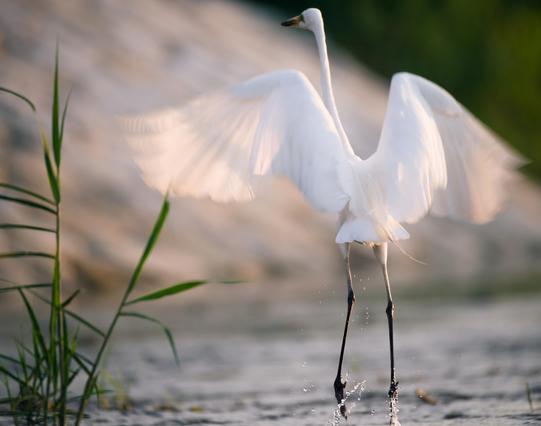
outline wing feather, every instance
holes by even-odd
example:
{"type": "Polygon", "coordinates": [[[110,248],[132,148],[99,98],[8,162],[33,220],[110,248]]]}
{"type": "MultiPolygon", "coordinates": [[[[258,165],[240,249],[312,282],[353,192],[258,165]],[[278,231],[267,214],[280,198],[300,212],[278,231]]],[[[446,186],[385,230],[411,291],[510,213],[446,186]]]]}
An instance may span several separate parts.
{"type": "Polygon", "coordinates": [[[384,124],[377,151],[367,161],[368,168],[380,184],[389,214],[399,222],[415,222],[430,211],[434,214],[479,223],[489,221],[500,209],[505,197],[507,183],[518,176],[516,169],[523,163],[522,159],[442,88],[423,78],[409,73],[400,73],[393,76],[384,124]]]}
{"type": "Polygon", "coordinates": [[[257,77],[232,88],[200,97],[180,108],[123,120],[123,129],[127,139],[135,150],[137,162],[141,169],[145,182],[159,191],[181,196],[208,197],[216,201],[226,202],[252,199],[254,186],[257,176],[278,175],[287,177],[299,188],[314,207],[324,211],[339,212],[349,199],[340,186],[337,170],[344,157],[344,150],[333,122],[316,91],[303,74],[292,70],[281,70],[257,77]]]}
{"type": "Polygon", "coordinates": [[[377,150],[366,162],[369,172],[379,184],[388,213],[398,222],[415,222],[425,215],[432,203],[435,189],[445,188],[447,180],[444,151],[442,145],[442,140],[437,128],[430,105],[420,92],[418,87],[408,75],[402,73],[393,76],[385,118],[377,150]]]}

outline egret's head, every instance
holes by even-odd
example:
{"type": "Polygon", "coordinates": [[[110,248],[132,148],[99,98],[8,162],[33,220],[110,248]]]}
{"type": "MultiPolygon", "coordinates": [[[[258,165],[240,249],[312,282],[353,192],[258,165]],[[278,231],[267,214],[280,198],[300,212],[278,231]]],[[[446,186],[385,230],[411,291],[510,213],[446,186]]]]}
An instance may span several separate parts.
{"type": "Polygon", "coordinates": [[[319,25],[321,25],[322,19],[322,15],[319,9],[315,8],[309,8],[303,12],[299,15],[285,21],[281,23],[282,26],[289,27],[295,27],[304,29],[312,31],[319,25]]]}

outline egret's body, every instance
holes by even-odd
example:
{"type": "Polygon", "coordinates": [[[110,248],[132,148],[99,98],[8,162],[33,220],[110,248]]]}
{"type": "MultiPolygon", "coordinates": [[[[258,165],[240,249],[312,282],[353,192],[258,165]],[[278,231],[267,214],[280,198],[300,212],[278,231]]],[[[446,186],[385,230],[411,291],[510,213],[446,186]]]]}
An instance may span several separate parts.
{"type": "Polygon", "coordinates": [[[362,159],[355,154],[341,123],[334,99],[321,14],[318,9],[309,9],[301,15],[285,22],[284,26],[298,26],[312,31],[316,38],[321,64],[322,99],[303,73],[295,70],[281,70],[262,75],[229,89],[201,96],[183,107],[128,120],[125,133],[133,146],[146,183],[164,193],[180,196],[207,197],[222,202],[253,199],[255,183],[260,176],[275,175],[288,177],[301,191],[313,207],[324,212],[336,213],[339,219],[336,241],[341,247],[347,268],[348,309],[335,388],[337,400],[341,402],[345,385],[341,379],[341,368],[349,318],[354,299],[349,268],[349,246],[353,241],[371,245],[383,271],[388,299],[387,311],[391,346],[391,421],[397,423],[395,412],[398,384],[395,378],[392,329],[393,305],[387,270],[387,244],[409,238],[402,224],[417,221],[428,213],[481,223],[491,220],[502,204],[505,184],[515,175],[520,159],[442,88],[421,77],[406,73],[396,74],[392,79],[387,110],[377,150],[368,159],[362,159]]]}

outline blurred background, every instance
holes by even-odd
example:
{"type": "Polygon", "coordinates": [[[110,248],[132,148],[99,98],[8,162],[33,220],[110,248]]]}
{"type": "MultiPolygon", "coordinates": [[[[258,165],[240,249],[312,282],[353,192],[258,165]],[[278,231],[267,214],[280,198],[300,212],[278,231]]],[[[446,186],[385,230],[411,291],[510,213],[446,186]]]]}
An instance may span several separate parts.
{"type": "MultiPolygon", "coordinates": [[[[239,82],[258,74],[281,68],[299,68],[319,90],[319,64],[312,34],[281,28],[279,23],[309,7],[320,7],[325,19],[337,105],[351,140],[362,157],[375,150],[386,105],[388,82],[393,73],[405,70],[425,76],[449,90],[455,97],[531,161],[523,168],[524,178],[511,189],[508,204],[493,222],[481,227],[430,217],[408,228],[412,237],[403,248],[428,265],[417,264],[393,248],[390,254],[390,274],[398,299],[410,304],[426,300],[467,304],[494,300],[518,304],[505,313],[530,312],[519,301],[539,302],[541,263],[541,10],[540,2],[503,0],[409,1],[210,1],[2,0],[0,18],[0,85],[22,93],[34,101],[38,110],[37,121],[24,104],[9,96],[0,95],[0,180],[48,191],[37,128],[49,129],[55,43],[59,43],[61,91],[64,97],[71,91],[63,161],[63,275],[66,287],[84,289],[78,308],[99,316],[97,306],[110,306],[128,279],[161,204],[161,196],[145,186],[115,125],[115,116],[181,104],[198,94],[239,82]]],[[[169,301],[174,312],[204,312],[207,317],[220,306],[230,314],[233,305],[245,324],[269,308],[269,321],[260,320],[271,330],[282,306],[292,306],[291,312],[301,312],[306,301],[318,307],[330,300],[330,324],[339,331],[345,308],[345,291],[341,259],[334,241],[336,226],[333,218],[314,212],[289,183],[277,180],[252,203],[227,206],[188,199],[174,200],[166,228],[144,274],[143,288],[196,278],[239,279],[247,283],[237,286],[207,286],[169,301]]],[[[378,268],[369,249],[356,247],[352,256],[358,298],[374,300],[375,322],[381,321],[381,353],[385,355],[384,292],[378,268]]],[[[50,276],[48,260],[23,261],[0,259],[1,276],[17,282],[35,282],[50,276]]],[[[51,249],[53,242],[46,234],[39,239],[21,230],[0,233],[0,251],[51,249]]],[[[0,222],[45,222],[34,211],[1,201],[0,222]]],[[[5,314],[16,313],[21,307],[3,294],[0,303],[5,314]]],[[[361,304],[358,322],[364,323],[367,312],[361,304]]],[[[540,351],[541,342],[537,333],[533,351],[540,351]]],[[[240,327],[237,322],[227,323],[230,330],[240,327]]],[[[528,370],[525,374],[539,374],[539,370],[528,370]]]]}
{"type": "MultiPolygon", "coordinates": [[[[541,199],[537,182],[541,176],[541,122],[537,117],[541,109],[541,10],[536,2],[494,1],[469,2],[417,1],[412,3],[373,1],[307,2],[268,2],[170,1],[121,3],[49,0],[40,2],[4,1],[0,26],[1,85],[26,94],[38,105],[38,123],[48,130],[55,42],[60,45],[61,85],[64,96],[71,90],[71,106],[67,120],[64,170],[64,253],[66,282],[96,293],[119,287],[133,265],[160,204],[160,196],[143,185],[128,150],[115,127],[114,116],[180,104],[200,93],[239,82],[261,73],[280,68],[300,68],[319,89],[319,66],[313,36],[303,31],[282,29],[279,22],[311,5],[321,7],[325,18],[337,101],[344,123],[358,152],[365,157],[375,149],[384,112],[389,78],[396,71],[409,70],[441,84],[531,161],[524,169],[526,178],[513,189],[505,209],[492,224],[480,227],[430,218],[410,228],[412,238],[404,248],[429,266],[415,264],[396,250],[391,253],[391,269],[396,285],[446,282],[426,289],[437,294],[475,288],[477,292],[535,290],[541,269],[541,199]]],[[[271,190],[263,191],[254,203],[228,206],[186,199],[175,200],[165,235],[147,271],[148,284],[195,277],[236,278],[258,283],[245,292],[268,297],[266,287],[311,298],[315,283],[331,284],[341,290],[343,271],[334,241],[335,220],[315,213],[288,182],[276,182],[271,190]]],[[[5,95],[0,98],[0,179],[47,191],[37,134],[37,125],[25,105],[5,95]]],[[[31,263],[4,260],[1,267],[12,278],[22,281],[39,279],[47,267],[46,261],[31,263]]],[[[28,233],[11,231],[0,234],[1,248],[19,249],[44,248],[50,240],[36,241],[28,233]]],[[[360,278],[377,272],[369,250],[357,248],[354,258],[360,278]]],[[[17,206],[1,203],[3,220],[35,213],[17,206]]]]}

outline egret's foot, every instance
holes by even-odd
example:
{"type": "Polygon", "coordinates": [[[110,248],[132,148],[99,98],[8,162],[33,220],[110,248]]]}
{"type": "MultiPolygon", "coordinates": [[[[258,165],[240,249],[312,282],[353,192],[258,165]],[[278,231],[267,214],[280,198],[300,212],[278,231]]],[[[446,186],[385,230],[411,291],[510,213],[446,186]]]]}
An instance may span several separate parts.
{"type": "Polygon", "coordinates": [[[342,382],[341,376],[339,375],[338,374],[334,382],[334,384],[335,396],[340,408],[340,412],[343,417],[347,419],[347,412],[344,397],[344,391],[347,383],[346,381],[342,382]]]}
{"type": "Polygon", "coordinates": [[[389,399],[390,419],[390,426],[400,426],[398,419],[398,386],[399,382],[394,380],[391,383],[388,394],[389,399]]]}

